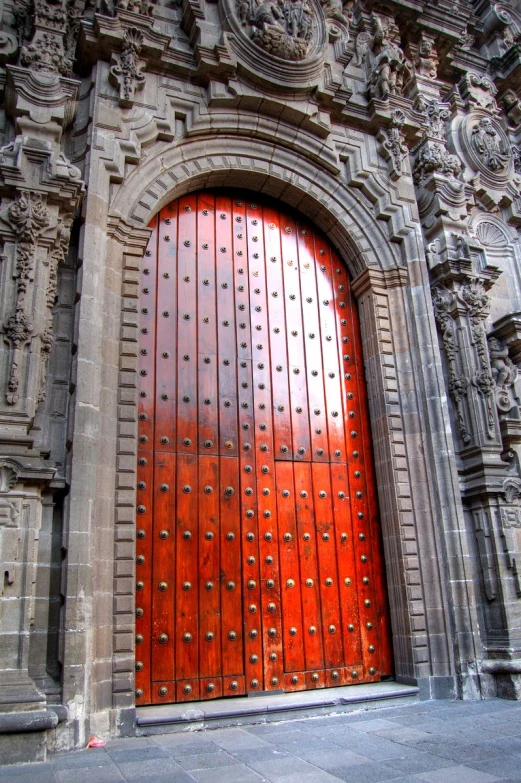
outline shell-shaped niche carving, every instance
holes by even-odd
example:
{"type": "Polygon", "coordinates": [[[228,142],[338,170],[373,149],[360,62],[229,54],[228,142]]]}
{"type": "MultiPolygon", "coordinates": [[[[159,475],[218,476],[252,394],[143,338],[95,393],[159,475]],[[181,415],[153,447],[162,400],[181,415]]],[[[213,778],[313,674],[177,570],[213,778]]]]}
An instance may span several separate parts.
{"type": "Polygon", "coordinates": [[[476,237],[484,247],[497,248],[506,248],[509,244],[508,238],[502,230],[492,222],[486,220],[479,223],[475,230],[476,237]]]}
{"type": "Polygon", "coordinates": [[[277,83],[299,87],[317,75],[327,37],[325,14],[317,0],[224,0],[220,6],[225,17],[223,21],[234,33],[231,43],[243,66],[257,80],[268,79],[270,84],[277,83]]]}

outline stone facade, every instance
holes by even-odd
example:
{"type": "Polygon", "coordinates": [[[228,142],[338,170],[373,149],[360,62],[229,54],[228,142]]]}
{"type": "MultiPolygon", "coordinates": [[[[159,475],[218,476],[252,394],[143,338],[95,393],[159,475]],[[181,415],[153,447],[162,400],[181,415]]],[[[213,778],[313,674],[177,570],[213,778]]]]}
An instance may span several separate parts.
{"type": "Polygon", "coordinates": [[[262,193],[298,209],[324,231],[347,264],[359,304],[391,612],[396,678],[419,685],[424,698],[521,698],[521,389],[517,368],[521,358],[521,10],[516,3],[465,0],[407,3],[342,0],[182,0],[22,0],[6,0],[0,20],[0,84],[4,99],[0,131],[0,547],[3,574],[0,597],[0,755],[13,761],[44,758],[46,750],[83,746],[89,735],[131,733],[134,719],[134,565],[138,272],[149,234],[147,224],[160,208],[187,191],[231,185],[262,193]]]}

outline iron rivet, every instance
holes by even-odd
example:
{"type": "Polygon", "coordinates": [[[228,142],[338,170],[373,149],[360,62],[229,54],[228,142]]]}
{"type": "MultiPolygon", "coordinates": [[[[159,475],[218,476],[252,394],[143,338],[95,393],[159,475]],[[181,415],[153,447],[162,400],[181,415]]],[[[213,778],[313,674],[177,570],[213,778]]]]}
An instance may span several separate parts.
{"type": "Polygon", "coordinates": [[[186,696],[187,695],[191,694],[192,690],[192,686],[188,684],[186,684],[183,688],[183,692],[186,696]]]}
{"type": "Polygon", "coordinates": [[[143,692],[142,689],[137,689],[136,688],[135,693],[136,698],[140,698],[143,696],[143,692]]]}
{"type": "Polygon", "coordinates": [[[318,673],[313,673],[311,677],[311,679],[313,682],[317,682],[319,681],[319,677],[318,673]]]}
{"type": "Polygon", "coordinates": [[[163,686],[161,687],[160,687],[158,692],[161,697],[163,697],[167,695],[168,693],[168,688],[164,686],[163,686]]]}
{"type": "Polygon", "coordinates": [[[143,608],[139,607],[137,609],[136,607],[135,613],[136,617],[143,617],[144,613],[144,612],[143,608]]]}
{"type": "Polygon", "coordinates": [[[215,689],[215,687],[214,683],[208,683],[206,686],[206,691],[209,693],[213,693],[215,689]]]}
{"type": "Polygon", "coordinates": [[[234,631],[230,631],[228,634],[228,639],[231,641],[235,641],[237,638],[237,633],[234,631]]]}
{"type": "Polygon", "coordinates": [[[161,591],[166,591],[168,587],[168,584],[165,582],[160,582],[158,586],[158,589],[161,591]]]}
{"type": "Polygon", "coordinates": [[[161,633],[158,638],[158,642],[161,644],[163,644],[167,643],[168,639],[168,635],[165,633],[161,633]]]}
{"type": "Polygon", "coordinates": [[[135,638],[136,644],[140,644],[142,643],[144,639],[143,635],[139,634],[137,634],[135,638]]]}
{"type": "Polygon", "coordinates": [[[159,534],[159,537],[164,540],[168,538],[169,534],[167,530],[161,530],[159,534]]]}
{"type": "Polygon", "coordinates": [[[254,689],[258,688],[259,686],[259,681],[256,679],[252,679],[250,683],[250,686],[254,689]]]}
{"type": "Polygon", "coordinates": [[[186,530],[183,533],[183,539],[185,540],[189,540],[192,538],[192,534],[190,531],[186,530]]]}
{"type": "Polygon", "coordinates": [[[213,632],[207,632],[205,636],[206,641],[211,641],[214,639],[214,635],[213,632]]]}
{"type": "Polygon", "coordinates": [[[292,588],[295,586],[295,581],[292,579],[288,579],[286,583],[287,587],[291,589],[292,588]]]}
{"type": "Polygon", "coordinates": [[[137,671],[141,671],[144,669],[144,665],[143,662],[140,661],[136,661],[135,664],[135,670],[137,671]]]}
{"type": "Polygon", "coordinates": [[[189,643],[192,639],[192,635],[189,633],[184,633],[182,638],[185,643],[189,643]]]}
{"type": "Polygon", "coordinates": [[[352,582],[351,578],[347,577],[344,579],[344,583],[346,586],[350,586],[352,582]]]}

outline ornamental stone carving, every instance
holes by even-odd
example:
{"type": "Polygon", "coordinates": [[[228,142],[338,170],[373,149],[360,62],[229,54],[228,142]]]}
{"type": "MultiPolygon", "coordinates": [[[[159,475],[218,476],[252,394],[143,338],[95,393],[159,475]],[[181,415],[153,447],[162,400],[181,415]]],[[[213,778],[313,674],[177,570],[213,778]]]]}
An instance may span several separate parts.
{"type": "Polygon", "coordinates": [[[497,94],[497,89],[493,82],[485,76],[481,76],[474,73],[466,73],[458,87],[463,98],[467,103],[469,109],[481,109],[493,115],[498,113],[497,103],[495,97],[497,94]]]}
{"type": "Polygon", "coordinates": [[[473,127],[472,132],[472,143],[474,148],[480,157],[483,163],[490,171],[495,172],[504,170],[508,164],[511,157],[511,152],[509,148],[508,142],[500,137],[500,129],[494,125],[490,118],[486,117],[482,117],[473,127]]]}
{"type": "Polygon", "coordinates": [[[442,144],[432,144],[431,145],[422,147],[416,159],[413,171],[413,179],[416,185],[423,184],[432,174],[436,173],[451,178],[457,178],[462,172],[464,167],[460,160],[454,155],[450,154],[442,144]]]}
{"type": "MultiPolygon", "coordinates": [[[[250,38],[257,46],[272,55],[284,60],[297,61],[305,59],[309,52],[314,30],[314,10],[310,0],[276,0],[272,3],[268,0],[237,0],[237,13],[240,21],[250,38]]],[[[336,12],[341,13],[336,6],[336,12]]]]}
{"type": "Polygon", "coordinates": [[[158,4],[158,0],[102,0],[101,7],[101,12],[106,15],[114,17],[120,11],[128,11],[145,16],[152,17],[154,13],[155,8],[158,4]]]}
{"type": "Polygon", "coordinates": [[[119,104],[123,107],[129,107],[133,105],[136,92],[143,88],[145,80],[144,63],[139,57],[143,42],[143,34],[138,28],[130,27],[125,30],[121,54],[113,56],[113,63],[110,71],[109,78],[112,84],[119,88],[119,104]]]}

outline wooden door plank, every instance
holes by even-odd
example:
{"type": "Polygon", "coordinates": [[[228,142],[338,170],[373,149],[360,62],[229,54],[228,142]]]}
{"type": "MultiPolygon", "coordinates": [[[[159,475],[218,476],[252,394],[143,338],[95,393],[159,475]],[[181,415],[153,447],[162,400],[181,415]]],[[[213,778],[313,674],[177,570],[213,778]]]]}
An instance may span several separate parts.
{"type": "MultiPolygon", "coordinates": [[[[175,517],[176,479],[176,454],[163,451],[155,453],[154,472],[153,556],[154,581],[175,585],[175,517]]],[[[166,591],[152,590],[152,680],[157,681],[174,680],[175,638],[175,590],[170,589],[166,591]]]]}
{"type": "Polygon", "coordinates": [[[158,255],[157,262],[156,326],[157,334],[155,357],[155,423],[154,448],[158,451],[171,451],[175,449],[177,416],[177,390],[176,386],[177,366],[177,320],[176,316],[177,300],[177,248],[178,204],[175,202],[162,210],[159,217],[158,255]]]}
{"type": "Polygon", "coordinates": [[[222,676],[235,676],[244,674],[244,644],[242,614],[242,593],[241,589],[242,573],[241,540],[239,459],[235,457],[221,457],[219,462],[220,468],[220,484],[219,491],[221,524],[220,529],[221,551],[220,577],[221,585],[222,660],[222,676]],[[237,587],[232,590],[227,588],[232,582],[237,587]]]}
{"type": "Polygon", "coordinates": [[[343,641],[339,600],[337,560],[336,553],[336,539],[331,496],[330,465],[322,463],[313,463],[312,468],[312,501],[314,505],[319,579],[320,603],[321,607],[324,651],[324,667],[338,667],[344,665],[343,641]]]}
{"type": "Polygon", "coordinates": [[[197,331],[200,318],[197,311],[196,222],[196,208],[197,204],[195,195],[187,195],[179,199],[178,240],[178,299],[177,308],[178,352],[178,385],[177,394],[178,404],[177,449],[180,453],[195,453],[197,449],[198,428],[197,405],[197,331]]]}
{"type": "Polygon", "coordinates": [[[216,456],[198,455],[199,491],[197,495],[199,523],[199,545],[198,549],[199,583],[198,629],[199,637],[199,656],[198,677],[212,677],[219,676],[222,670],[221,651],[221,601],[220,578],[221,574],[220,561],[220,489],[219,466],[216,456]]]}
{"type": "MultiPolygon", "coordinates": [[[[290,393],[291,422],[293,439],[293,460],[311,460],[311,447],[308,398],[306,380],[307,376],[303,335],[302,308],[300,285],[301,263],[298,254],[295,220],[283,215],[281,229],[282,259],[284,280],[288,363],[288,373],[290,393]]],[[[306,257],[302,263],[310,263],[306,257]]]]}
{"type": "Polygon", "coordinates": [[[316,274],[324,274],[316,264],[314,254],[314,235],[307,224],[297,223],[298,256],[299,260],[306,371],[306,376],[310,421],[312,460],[323,462],[329,461],[329,450],[325,395],[320,321],[319,312],[323,304],[318,296],[316,274]]]}
{"type": "Polygon", "coordinates": [[[135,684],[137,704],[150,702],[152,610],[152,594],[153,574],[152,569],[153,483],[154,403],[155,387],[154,368],[156,329],[155,324],[156,314],[155,310],[157,267],[158,217],[151,222],[152,231],[142,264],[141,275],[141,286],[149,289],[149,294],[141,296],[140,319],[140,348],[138,364],[138,452],[137,456],[136,529],[136,666],[135,684]]]}
{"type": "Polygon", "coordinates": [[[197,196],[197,294],[198,382],[197,394],[198,402],[198,452],[217,454],[219,437],[218,428],[218,378],[217,343],[216,270],[213,209],[214,199],[212,195],[204,193],[197,196]]]}
{"type": "Polygon", "coordinates": [[[313,503],[311,495],[312,487],[311,463],[293,463],[296,504],[299,551],[300,573],[302,595],[304,651],[307,671],[320,670],[324,667],[324,658],[322,638],[322,623],[321,618],[316,533],[313,503]]]}
{"type": "MultiPolygon", "coordinates": [[[[276,478],[279,556],[282,610],[284,673],[303,672],[305,668],[301,584],[299,565],[298,536],[296,518],[296,503],[292,463],[281,461],[275,464],[276,478]]],[[[289,679],[289,684],[294,686],[300,684],[289,679]]]]}
{"type": "Polygon", "coordinates": [[[176,571],[175,594],[177,599],[175,648],[176,652],[175,671],[176,679],[191,682],[198,677],[199,667],[198,642],[199,625],[198,620],[198,602],[199,582],[198,574],[199,560],[199,526],[198,509],[199,505],[198,460],[196,455],[188,454],[179,454],[177,458],[176,504],[177,508],[176,519],[176,571]]]}
{"type": "Polygon", "coordinates": [[[336,283],[338,264],[332,268],[331,264],[330,247],[321,235],[315,234],[315,258],[319,268],[317,279],[317,286],[318,296],[321,302],[320,312],[321,338],[323,357],[323,374],[325,386],[330,460],[332,462],[346,461],[343,407],[342,368],[339,364],[337,338],[337,316],[334,297],[334,287],[336,283]],[[325,265],[326,271],[321,270],[325,265]]]}

